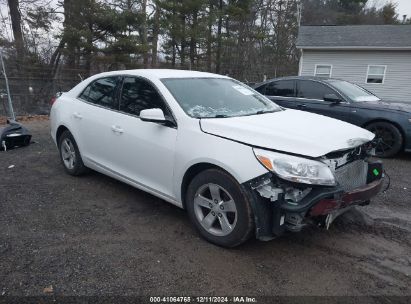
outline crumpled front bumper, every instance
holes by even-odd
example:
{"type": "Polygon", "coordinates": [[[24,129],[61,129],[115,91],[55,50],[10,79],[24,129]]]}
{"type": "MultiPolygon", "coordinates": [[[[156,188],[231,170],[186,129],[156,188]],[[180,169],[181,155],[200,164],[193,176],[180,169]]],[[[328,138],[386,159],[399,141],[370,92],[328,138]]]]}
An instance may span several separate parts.
{"type": "MultiPolygon", "coordinates": [[[[309,194],[296,204],[291,204],[280,194],[275,202],[263,197],[255,190],[262,181],[269,179],[273,181],[276,179],[275,175],[262,176],[243,185],[244,189],[248,196],[253,208],[255,218],[256,232],[256,237],[261,240],[268,240],[281,235],[287,230],[298,232],[304,227],[310,224],[319,224],[324,223],[329,214],[334,218],[350,207],[356,205],[366,205],[381,191],[384,181],[382,164],[379,162],[369,162],[369,170],[367,180],[367,184],[358,188],[346,192],[341,186],[330,187],[324,186],[313,187],[309,194]],[[382,173],[378,176],[374,176],[372,173],[376,167],[382,173]]],[[[282,182],[284,187],[292,186],[300,188],[301,184],[291,184],[277,179],[275,183],[279,186],[282,182]]]]}
{"type": "Polygon", "coordinates": [[[344,193],[341,197],[337,198],[327,199],[323,199],[317,202],[311,209],[309,213],[310,216],[318,216],[327,215],[337,210],[349,207],[354,205],[363,204],[364,202],[368,202],[371,198],[375,197],[381,190],[383,183],[383,179],[379,179],[363,187],[361,187],[352,191],[344,193]]]}

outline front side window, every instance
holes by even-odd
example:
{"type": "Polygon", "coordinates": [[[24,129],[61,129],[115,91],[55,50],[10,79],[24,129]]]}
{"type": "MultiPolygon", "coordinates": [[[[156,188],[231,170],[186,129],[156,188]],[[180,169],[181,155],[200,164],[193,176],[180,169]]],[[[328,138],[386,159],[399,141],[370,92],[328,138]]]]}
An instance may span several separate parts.
{"type": "Polygon", "coordinates": [[[294,97],[295,96],[294,91],[295,84],[294,80],[281,80],[283,81],[278,81],[272,82],[268,84],[265,91],[265,95],[270,96],[292,97],[294,97]]]}
{"type": "Polygon", "coordinates": [[[118,110],[118,101],[116,97],[116,88],[118,81],[118,77],[108,77],[102,78],[97,80],[93,82],[88,86],[86,88],[79,97],[84,100],[88,102],[108,108],[118,110]]]}
{"type": "Polygon", "coordinates": [[[320,100],[324,100],[324,96],[330,94],[335,94],[335,92],[327,86],[321,83],[314,81],[309,81],[301,80],[303,81],[298,81],[298,95],[296,95],[300,98],[313,99],[320,100]]]}
{"type": "Polygon", "coordinates": [[[369,68],[368,69],[366,83],[371,84],[380,84],[384,83],[385,76],[386,72],[386,66],[371,65],[367,67],[369,68]]]}
{"type": "Polygon", "coordinates": [[[315,76],[318,77],[330,78],[332,73],[332,66],[330,65],[316,65],[315,72],[315,76]]]}
{"type": "Polygon", "coordinates": [[[190,116],[196,118],[221,118],[261,114],[270,112],[281,111],[281,108],[267,98],[243,84],[237,81],[231,79],[215,78],[170,78],[166,79],[161,79],[163,83],[186,113],[190,116]]]}
{"type": "Polygon", "coordinates": [[[125,77],[123,83],[121,91],[120,104],[120,111],[130,114],[134,115],[139,116],[141,111],[147,109],[159,108],[162,109],[165,115],[167,114],[166,107],[161,97],[154,87],[148,82],[140,78],[134,77],[125,77]]]}

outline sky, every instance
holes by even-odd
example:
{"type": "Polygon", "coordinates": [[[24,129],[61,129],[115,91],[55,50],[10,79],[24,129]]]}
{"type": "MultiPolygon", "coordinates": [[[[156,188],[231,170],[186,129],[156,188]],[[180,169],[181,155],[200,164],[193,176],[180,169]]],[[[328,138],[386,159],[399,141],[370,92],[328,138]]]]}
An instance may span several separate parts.
{"type": "MultiPolygon", "coordinates": [[[[384,5],[384,4],[388,2],[392,2],[397,3],[397,5],[398,19],[402,21],[403,19],[403,15],[407,15],[407,19],[411,19],[411,0],[368,0],[370,6],[374,4],[378,7],[380,7],[384,5]]],[[[8,12],[7,1],[3,0],[0,0],[0,18],[8,16],[8,12]]],[[[5,27],[3,26],[7,26],[8,30],[7,29],[7,34],[11,39],[11,28],[9,32],[9,28],[10,26],[5,23],[1,23],[0,26],[5,27]]],[[[57,3],[58,0],[49,0],[53,3],[57,3]]]]}
{"type": "Polygon", "coordinates": [[[400,18],[401,20],[403,15],[407,15],[409,19],[410,17],[411,19],[411,0],[396,0],[396,1],[398,4],[398,10],[400,18]]]}

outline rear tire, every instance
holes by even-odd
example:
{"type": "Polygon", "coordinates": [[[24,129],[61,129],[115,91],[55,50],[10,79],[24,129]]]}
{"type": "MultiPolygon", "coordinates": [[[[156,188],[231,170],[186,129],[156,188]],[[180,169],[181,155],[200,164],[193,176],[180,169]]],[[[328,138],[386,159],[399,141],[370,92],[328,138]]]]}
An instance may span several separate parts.
{"type": "Polygon", "coordinates": [[[75,140],[71,133],[66,129],[61,135],[58,140],[58,145],[60,157],[61,161],[66,172],[71,175],[75,176],[79,176],[85,174],[88,170],[88,168],[84,166],[84,164],[82,160],[81,155],[75,140]]]}
{"type": "Polygon", "coordinates": [[[401,151],[403,144],[403,138],[402,134],[398,128],[394,125],[388,122],[377,122],[366,125],[366,129],[375,134],[377,143],[376,150],[376,156],[386,158],[393,157],[401,151]]]}
{"type": "Polygon", "coordinates": [[[208,169],[195,176],[189,185],[185,198],[187,210],[191,221],[202,237],[214,244],[225,247],[235,247],[247,241],[251,236],[254,230],[254,222],[252,209],[247,197],[238,183],[234,178],[222,170],[214,169],[208,169]]]}

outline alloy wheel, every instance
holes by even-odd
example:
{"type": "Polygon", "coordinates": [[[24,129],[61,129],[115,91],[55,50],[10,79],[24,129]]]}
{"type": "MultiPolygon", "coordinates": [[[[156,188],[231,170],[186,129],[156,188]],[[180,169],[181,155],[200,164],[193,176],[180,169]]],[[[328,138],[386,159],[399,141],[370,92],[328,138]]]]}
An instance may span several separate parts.
{"type": "Polygon", "coordinates": [[[395,135],[391,129],[383,126],[382,126],[377,125],[372,127],[368,130],[370,131],[376,135],[376,153],[377,155],[382,156],[388,153],[390,153],[396,144],[396,139],[395,135]]]}
{"type": "Polygon", "coordinates": [[[202,186],[196,192],[194,199],[194,212],[198,221],[207,232],[216,236],[225,236],[231,233],[234,229],[237,222],[237,210],[235,202],[226,189],[216,184],[209,183],[202,186]]]}
{"type": "Polygon", "coordinates": [[[72,142],[69,138],[66,138],[62,141],[61,146],[61,153],[64,164],[65,165],[67,169],[71,170],[74,168],[76,161],[76,154],[74,146],[72,142]]]}

